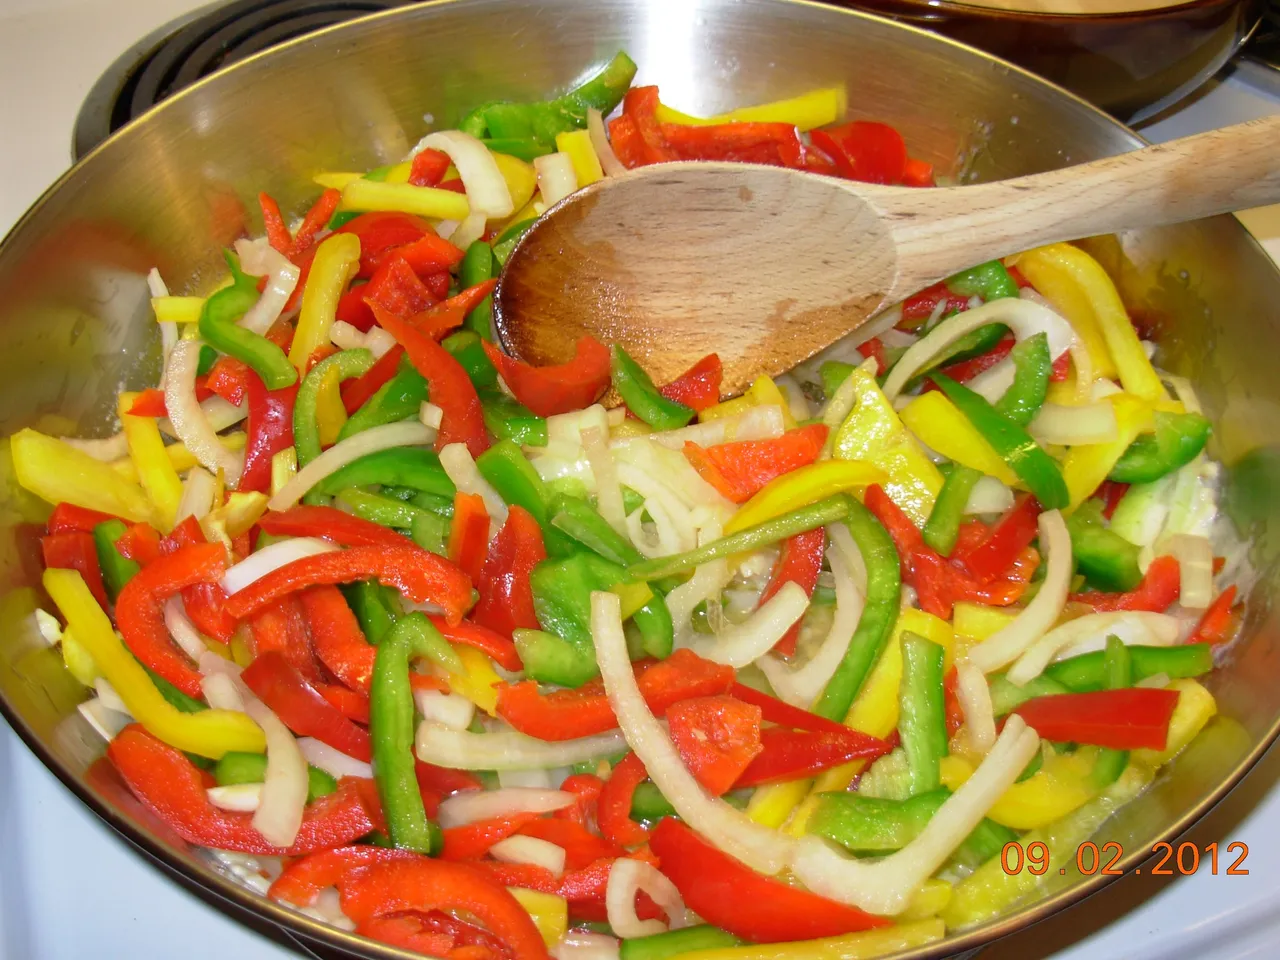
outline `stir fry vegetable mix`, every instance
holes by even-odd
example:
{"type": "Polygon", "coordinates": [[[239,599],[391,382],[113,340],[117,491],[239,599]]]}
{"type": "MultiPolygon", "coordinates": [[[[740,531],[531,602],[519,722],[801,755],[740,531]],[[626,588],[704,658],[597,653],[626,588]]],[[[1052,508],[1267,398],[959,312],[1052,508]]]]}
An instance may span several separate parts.
{"type": "Polygon", "coordinates": [[[185,841],[256,859],[274,898],[432,956],[531,958],[577,943],[621,958],[696,957],[803,956],[867,956],[920,943],[1001,912],[1035,884],[991,867],[1009,840],[1044,838],[1054,865],[1202,728],[1216,708],[1199,679],[1232,636],[1236,587],[1216,573],[1214,468],[1204,452],[1210,429],[1187,385],[1154,369],[1107,275],[1083,250],[1060,244],[975,268],[909,298],[855,351],[842,344],[791,377],[758,380],[743,397],[723,398],[714,354],[671,384],[654,384],[640,356],[585,338],[568,364],[535,370],[493,345],[488,298],[504,257],[530,222],[569,191],[629,167],[683,158],[773,163],[874,182],[930,186],[933,174],[885,124],[843,121],[842,92],[829,89],[703,121],[667,108],[621,53],[596,78],[552,101],[484,104],[389,168],[316,176],[326,189],[292,233],[271,197],[261,196],[266,236],[227,252],[232,282],[206,299],[172,297],[153,274],[157,320],[181,325],[157,390],[120,396],[121,441],[84,443],[23,429],[10,442],[18,482],[54,506],[41,543],[50,608],[38,617],[74,677],[96,691],[81,712],[109,742],[108,758],[143,807],[185,841]],[[598,401],[612,385],[624,404],[608,411],[598,401]]]}

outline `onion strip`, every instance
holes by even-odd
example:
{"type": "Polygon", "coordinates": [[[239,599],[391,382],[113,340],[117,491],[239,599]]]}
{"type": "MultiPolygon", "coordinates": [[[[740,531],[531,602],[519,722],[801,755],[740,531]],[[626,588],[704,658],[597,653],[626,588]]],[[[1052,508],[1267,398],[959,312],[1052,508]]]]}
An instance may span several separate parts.
{"type": "Polygon", "coordinates": [[[601,515],[617,533],[625,533],[627,529],[623,498],[616,464],[606,441],[607,429],[603,434],[597,426],[581,429],[580,435],[582,447],[596,481],[597,507],[601,515]]]}
{"type": "Polygon", "coordinates": [[[165,625],[179,647],[194,661],[198,661],[203,653],[208,652],[208,647],[186,613],[181,596],[173,595],[164,603],[163,614],[165,625]]]}
{"type": "Polygon", "coordinates": [[[809,598],[804,588],[794,581],[786,581],[774,596],[756,610],[742,623],[732,626],[715,637],[695,644],[696,652],[707,659],[739,669],[748,665],[768,653],[797,621],[803,617],[808,607],[809,598]]]}
{"type": "Polygon", "coordinates": [[[440,463],[458,491],[481,496],[490,520],[490,536],[494,536],[506,520],[508,513],[507,505],[495,489],[483,478],[467,446],[462,443],[450,443],[439,451],[440,463]]]}
{"type": "Polygon", "coordinates": [[[472,211],[478,212],[491,219],[509,217],[514,211],[514,203],[496,160],[480,140],[462,131],[451,130],[428,134],[421,139],[410,152],[409,160],[425,149],[434,149],[447,154],[459,173],[472,211]]]}
{"type": "Polygon", "coordinates": [[[1180,575],[1179,603],[1185,608],[1193,610],[1205,610],[1213,600],[1213,551],[1211,543],[1207,537],[1190,534],[1178,533],[1163,539],[1157,544],[1156,555],[1170,553],[1178,560],[1180,575]]]}
{"type": "Polygon", "coordinates": [[[548,742],[513,731],[481,733],[455,730],[424,720],[418,727],[415,742],[415,753],[421,761],[454,769],[502,770],[526,770],[565,766],[618,753],[626,745],[623,736],[615,731],[571,740],[548,742]]]}
{"type": "Polygon", "coordinates": [[[300,750],[308,763],[338,779],[349,776],[369,779],[373,776],[371,764],[358,760],[345,754],[331,746],[313,738],[299,738],[297,742],[300,750]]]}
{"type": "Polygon", "coordinates": [[[649,862],[621,856],[612,863],[606,887],[606,906],[609,925],[615,934],[625,939],[649,936],[686,926],[688,922],[684,903],[674,883],[649,862]],[[669,925],[657,919],[639,920],[635,906],[637,895],[642,891],[650,896],[668,917],[669,925]]]}
{"type": "Polygon", "coordinates": [[[235,246],[243,271],[251,275],[264,275],[268,278],[266,285],[258,299],[239,321],[239,326],[263,336],[281,315],[300,278],[301,272],[299,267],[268,244],[264,238],[259,241],[237,240],[235,246]],[[259,249],[252,249],[256,243],[259,249]]]}
{"type": "Polygon", "coordinates": [[[957,694],[964,715],[969,745],[978,753],[984,755],[988,753],[997,739],[997,731],[988,683],[982,671],[965,659],[957,664],[957,694]]]}
{"type": "Polygon", "coordinates": [[[525,812],[548,813],[574,805],[578,799],[577,795],[566,791],[518,787],[484,791],[469,791],[455,794],[442,801],[439,807],[437,818],[441,827],[447,829],[478,821],[525,812]]]}
{"type": "Polygon", "coordinates": [[[395,447],[426,445],[434,440],[436,433],[417,421],[403,421],[379,426],[362,431],[335,444],[300,470],[268,501],[268,508],[277,511],[286,510],[293,506],[318,482],[355,460],[368,454],[395,447]]]}
{"type": "Polygon", "coordinates": [[[324,539],[309,537],[295,537],[272,543],[252,553],[242,561],[228,568],[221,579],[221,584],[228,596],[234,595],[273,571],[299,559],[339,550],[336,545],[324,539]]]}
{"type": "Polygon", "coordinates": [[[202,342],[196,340],[181,340],[173,347],[166,370],[164,395],[167,415],[175,433],[195,458],[212,473],[222,470],[229,485],[235,486],[243,469],[243,457],[240,453],[228,450],[219,440],[215,426],[210,422],[195,396],[195,383],[202,342]]]}
{"type": "Polygon", "coordinates": [[[564,848],[548,841],[530,836],[516,835],[511,836],[492,845],[488,851],[496,860],[507,863],[522,864],[530,864],[544,868],[558,878],[564,871],[566,859],[566,852],[564,848]]]}
{"type": "Polygon", "coordinates": [[[1075,445],[1105,443],[1115,440],[1118,435],[1118,426],[1113,405],[1105,400],[1081,405],[1064,405],[1045,403],[1028,427],[1029,432],[1040,443],[1063,445],[1075,445]]]}
{"type": "Polygon", "coordinates": [[[260,803],[251,823],[267,841],[280,848],[293,845],[301,825],[309,788],[309,776],[306,762],[291,731],[268,707],[255,697],[246,697],[245,713],[262,728],[265,737],[267,762],[260,803]]]}
{"type": "Polygon", "coordinates": [[[1140,611],[1114,611],[1090,614],[1070,620],[1047,632],[1025,651],[1007,673],[1007,678],[1015,684],[1024,685],[1040,674],[1050,662],[1064,654],[1075,655],[1103,649],[1108,636],[1114,635],[1127,644],[1171,645],[1177,640],[1180,630],[1180,620],[1169,615],[1140,611]]]}
{"type": "Polygon", "coordinates": [[[590,140],[600,162],[602,170],[606,176],[619,176],[626,173],[627,169],[616,156],[606,134],[603,117],[600,111],[593,108],[588,108],[587,115],[587,127],[590,140]]]}

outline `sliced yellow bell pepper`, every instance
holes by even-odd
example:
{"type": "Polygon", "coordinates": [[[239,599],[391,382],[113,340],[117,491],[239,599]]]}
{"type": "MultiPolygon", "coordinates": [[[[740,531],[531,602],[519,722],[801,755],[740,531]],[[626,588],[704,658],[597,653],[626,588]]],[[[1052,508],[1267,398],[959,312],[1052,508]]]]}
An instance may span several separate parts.
{"type": "Polygon", "coordinates": [[[706,422],[717,419],[738,416],[748,411],[755,405],[751,399],[746,394],[715,404],[700,411],[698,415],[699,422],[706,422]]]}
{"type": "MultiPolygon", "coordinates": [[[[303,293],[297,328],[289,352],[289,358],[301,376],[305,375],[309,358],[316,348],[329,342],[330,329],[335,321],[338,302],[358,270],[360,257],[360,239],[352,234],[336,233],[323,240],[317,249],[303,293]]],[[[359,181],[378,186],[386,186],[366,181],[359,181]]]]}
{"type": "Polygon", "coordinates": [[[19,485],[52,504],[64,502],[139,522],[154,520],[154,506],[140,485],[124,477],[109,464],[98,460],[62,441],[27,428],[13,435],[10,441],[14,469],[19,485]]]}
{"type": "Polygon", "coordinates": [[[889,477],[883,489],[917,526],[924,526],[943,481],[942,475],[907,429],[869,370],[859,367],[851,372],[849,382],[854,394],[854,406],[836,433],[831,447],[835,459],[866,461],[882,469],[889,477]]]}
{"type": "Polygon", "coordinates": [[[82,643],[77,639],[71,629],[67,628],[62,633],[60,648],[65,666],[75,679],[87,687],[93,686],[94,682],[101,674],[92,656],[82,643]]]}
{"type": "Polygon", "coordinates": [[[1017,613],[1000,608],[963,601],[954,604],[952,622],[955,638],[955,656],[958,658],[971,647],[1002,629],[1016,619],[1017,613]]]}
{"type": "Polygon", "coordinates": [[[829,87],[816,89],[798,96],[763,104],[741,108],[709,118],[700,118],[686,114],[660,103],[654,112],[660,122],[699,126],[714,125],[735,122],[763,122],[792,124],[803,132],[833,123],[843,117],[847,106],[847,99],[844,87],[829,87]]]}
{"type": "Polygon", "coordinates": [[[609,428],[610,439],[614,439],[627,437],[644,436],[653,432],[652,427],[637,419],[628,418],[609,428]]]}
{"type": "MultiPolygon", "coordinates": [[[[987,816],[996,822],[1017,830],[1042,828],[1086,804],[1097,793],[1090,781],[1090,775],[1097,760],[1098,748],[1081,746],[1072,754],[1052,754],[1037,772],[1025,780],[1011,785],[988,811],[987,816]]],[[[969,760],[953,755],[942,759],[940,769],[942,783],[954,792],[975,772],[969,760]]]]}
{"type": "MultiPolygon", "coordinates": [[[[196,458],[181,442],[166,445],[165,452],[177,473],[182,474],[199,464],[196,458]]],[[[139,482],[138,474],[131,458],[125,457],[111,462],[110,467],[123,478],[135,484],[139,482]]],[[[220,442],[229,450],[242,450],[246,443],[246,435],[242,430],[219,436],[220,442]]]]}
{"type": "Polygon", "coordinates": [[[405,161],[390,167],[383,178],[383,182],[399,184],[400,183],[408,183],[412,172],[412,161],[405,161]]]}
{"type": "Polygon", "coordinates": [[[557,944],[567,931],[568,924],[567,901],[563,897],[519,887],[506,888],[530,916],[547,946],[551,947],[557,944]]]}
{"type": "Polygon", "coordinates": [[[1188,745],[1217,712],[1216,700],[1210,692],[1195,680],[1190,678],[1173,680],[1167,688],[1178,690],[1180,695],[1170,720],[1166,748],[1162,751],[1143,749],[1132,751],[1130,759],[1145,764],[1154,769],[1166,763],[1188,745]]]}
{"type": "Polygon", "coordinates": [[[339,172],[327,171],[315,174],[312,178],[313,182],[327,189],[336,189],[341,190],[354,181],[362,179],[364,174],[355,172],[339,172]]]}
{"type": "Polygon", "coordinates": [[[456,220],[464,219],[471,210],[466,195],[448,190],[430,187],[421,187],[408,184],[380,182],[359,178],[349,182],[343,187],[339,211],[379,211],[402,212],[423,217],[456,220]]]}
{"type": "Polygon", "coordinates": [[[1021,273],[1052,306],[1067,319],[1087,351],[1096,376],[1114,378],[1117,372],[1100,325],[1087,295],[1073,275],[1071,265],[1082,251],[1062,242],[1027,251],[1011,259],[1021,273]]]}
{"type": "Polygon", "coordinates": [[[945,880],[930,878],[923,883],[902,913],[896,915],[895,920],[900,923],[929,919],[938,915],[947,907],[953,894],[953,885],[945,880]]]}
{"type": "Polygon", "coordinates": [[[555,140],[557,150],[569,156],[577,179],[578,186],[583,187],[602,179],[604,175],[599,159],[591,142],[589,132],[584,130],[557,133],[555,140]]]}
{"type": "Polygon", "coordinates": [[[271,489],[272,496],[278,493],[297,474],[297,457],[295,447],[291,446],[275,452],[272,458],[271,489]]]}
{"type": "Polygon", "coordinates": [[[165,451],[165,445],[155,418],[127,414],[138,394],[133,392],[123,392],[118,396],[117,409],[132,461],[143,488],[155,505],[157,523],[162,532],[168,533],[174,525],[183,490],[182,482],[165,451]]]}
{"type": "Polygon", "coordinates": [[[113,630],[110,622],[76,570],[50,569],[43,574],[43,585],[60,610],[69,627],[91,656],[98,669],[120,696],[134,718],[156,737],[176,748],[215,759],[230,751],[265,752],[265,738],[260,728],[244,713],[214,709],[185,714],[168,703],[113,630]]]}
{"type": "Polygon", "coordinates": [[[495,686],[503,681],[493,668],[491,661],[485,654],[475,648],[456,644],[454,648],[462,663],[465,671],[461,674],[448,673],[447,678],[451,691],[464,697],[492,716],[496,716],[497,696],[495,686]]]}
{"type": "Polygon", "coordinates": [[[626,583],[616,584],[610,591],[619,597],[621,602],[621,615],[623,620],[630,618],[653,598],[653,593],[646,582],[626,583]]]}
{"type": "Polygon", "coordinates": [[[859,492],[869,485],[887,481],[886,472],[868,463],[836,460],[827,460],[805,466],[777,478],[766,485],[741,507],[723,528],[726,536],[838,493],[847,492],[859,492]]]}
{"type": "Polygon", "coordinates": [[[757,378],[743,396],[750,398],[755,406],[777,405],[781,408],[784,428],[788,430],[793,429],[796,425],[796,420],[791,412],[788,400],[774,381],[770,377],[762,376],[757,378]]]}
{"type": "Polygon", "coordinates": [[[514,209],[519,210],[530,203],[537,188],[536,171],[530,163],[515,157],[499,153],[491,153],[506,184],[512,200],[514,209]]]}
{"type": "Polygon", "coordinates": [[[1069,506],[1063,512],[1069,514],[1091,495],[1106,478],[1121,456],[1140,433],[1151,430],[1153,425],[1153,409],[1151,404],[1121,392],[1107,398],[1113,406],[1117,424],[1117,434],[1114,440],[1103,443],[1078,445],[1070,448],[1062,463],[1062,471],[1070,496],[1069,506]]]}
{"type": "Polygon", "coordinates": [[[348,418],[340,393],[341,378],[337,368],[331,368],[323,377],[317,391],[316,402],[316,418],[318,427],[319,441],[322,447],[328,447],[335,443],[348,418]]]}
{"type": "Polygon", "coordinates": [[[923,444],[954,461],[997,479],[1010,486],[1020,483],[1018,477],[965,416],[939,391],[931,391],[914,398],[900,413],[901,419],[923,444]]]}
{"type": "Polygon", "coordinates": [[[812,781],[806,779],[766,785],[760,787],[754,791],[744,812],[753,821],[772,828],[781,827],[808,795],[812,781]]]}
{"type": "Polygon", "coordinates": [[[266,511],[269,498],[264,493],[255,491],[232,492],[223,504],[212,509],[199,523],[208,540],[221,542],[230,550],[232,540],[251,529],[266,511]]]}
{"type": "Polygon", "coordinates": [[[193,324],[198,322],[205,302],[205,298],[186,296],[166,296],[152,298],[151,302],[157,322],[168,322],[182,324],[193,324]]]}
{"type": "Polygon", "coordinates": [[[943,919],[934,917],[926,919],[868,930],[864,932],[797,942],[764,944],[689,951],[679,954],[679,960],[866,960],[921,946],[942,938],[947,933],[943,919]]]}

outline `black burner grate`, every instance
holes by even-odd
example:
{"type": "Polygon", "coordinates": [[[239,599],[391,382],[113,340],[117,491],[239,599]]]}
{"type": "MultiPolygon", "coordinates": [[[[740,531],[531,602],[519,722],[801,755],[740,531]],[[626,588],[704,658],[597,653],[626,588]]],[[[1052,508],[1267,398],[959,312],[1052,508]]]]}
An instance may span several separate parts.
{"type": "Polygon", "coordinates": [[[366,14],[406,4],[414,0],[237,0],[204,8],[149,35],[121,56],[96,83],[78,114],[74,132],[73,153],[77,160],[117,129],[176,92],[218,70],[285,41],[366,14]]]}

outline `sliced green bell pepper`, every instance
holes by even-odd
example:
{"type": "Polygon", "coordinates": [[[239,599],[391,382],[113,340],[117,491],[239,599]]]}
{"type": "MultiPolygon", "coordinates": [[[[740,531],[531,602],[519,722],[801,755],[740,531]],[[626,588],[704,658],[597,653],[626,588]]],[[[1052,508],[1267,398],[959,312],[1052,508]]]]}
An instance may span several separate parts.
{"type": "MultiPolygon", "coordinates": [[[[1104,654],[1104,689],[1123,689],[1132,685],[1133,674],[1131,653],[1126,645],[1117,637],[1113,635],[1107,638],[1104,654]]],[[[1100,750],[1090,777],[1095,787],[1102,790],[1115,782],[1122,774],[1129,761],[1129,751],[1105,748],[1100,750]]]]}
{"type": "Polygon", "coordinates": [[[569,688],[577,688],[595,678],[599,672],[594,656],[582,646],[545,631],[519,628],[514,631],[513,638],[527,678],[569,688]]]}
{"type": "Polygon", "coordinates": [[[348,487],[376,484],[387,486],[403,486],[452,500],[456,492],[456,488],[441,465],[437,454],[429,450],[413,448],[393,448],[366,455],[348,464],[319,482],[314,489],[328,495],[333,495],[348,487]]]}
{"type": "Polygon", "coordinates": [[[619,960],[669,960],[691,952],[744,945],[746,942],[719,928],[708,924],[703,924],[651,935],[624,939],[619,946],[619,960]]]}
{"type": "Polygon", "coordinates": [[[116,541],[127,532],[127,525],[121,520],[113,519],[99,523],[94,527],[93,534],[98,561],[102,572],[104,584],[110,600],[114,602],[123,588],[141,568],[138,563],[123,556],[115,546],[116,541]]]}
{"type": "Polygon", "coordinates": [[[342,489],[336,496],[337,501],[349,509],[352,514],[383,526],[401,530],[408,530],[412,528],[416,517],[428,512],[410,503],[355,487],[342,489]]]}
{"type": "Polygon", "coordinates": [[[374,393],[342,426],[337,439],[341,441],[370,428],[417,417],[422,403],[428,399],[428,383],[405,356],[401,361],[394,376],[374,393]]]}
{"type": "Polygon", "coordinates": [[[537,218],[531,218],[508,227],[493,243],[493,255],[500,265],[504,265],[516,245],[526,232],[533,226],[537,218]]]}
{"type": "Polygon", "coordinates": [[[908,631],[901,639],[903,669],[899,692],[899,730],[902,746],[907,756],[909,792],[914,795],[936,790],[940,785],[940,760],[948,753],[943,684],[943,647],[908,631]]]}
{"type": "Polygon", "coordinates": [[[232,274],[233,283],[208,297],[202,308],[198,325],[201,338],[210,346],[247,364],[261,377],[268,390],[282,389],[298,381],[297,371],[283,350],[264,337],[238,325],[238,321],[258,300],[257,280],[241,271],[237,256],[224,250],[224,256],[232,274]]]}
{"type": "Polygon", "coordinates": [[[994,716],[998,717],[1009,713],[1023,703],[1036,697],[1070,692],[1069,688],[1053,678],[1043,674],[1020,686],[1009,681],[1004,674],[995,674],[987,677],[994,716]]]}
{"type": "Polygon", "coordinates": [[[945,284],[951,291],[961,296],[980,296],[985,303],[999,299],[1019,296],[1019,287],[1002,263],[998,260],[993,260],[961,272],[946,279],[945,284]]]}
{"type": "Polygon", "coordinates": [[[398,594],[393,597],[389,588],[384,587],[375,580],[367,580],[344,585],[341,589],[367,640],[376,646],[390,630],[400,613],[398,594]]]}
{"type": "Polygon", "coordinates": [[[611,348],[611,368],[613,385],[630,411],[642,421],[660,431],[671,430],[687,425],[696,413],[692,408],[663,396],[645,370],[620,346],[615,344],[611,348]]]}
{"type": "MultiPolygon", "coordinates": [[[[227,786],[250,783],[264,783],[268,758],[263,754],[239,752],[229,752],[216,762],[212,771],[215,780],[219,786],[227,786]]],[[[328,773],[312,765],[308,765],[308,803],[337,791],[337,781],[328,773]]]]}
{"type": "Polygon", "coordinates": [[[1125,451],[1110,472],[1109,478],[1118,482],[1138,484],[1155,481],[1189,463],[1204,449],[1211,431],[1210,420],[1197,413],[1180,414],[1158,411],[1154,415],[1154,433],[1140,435],[1125,451]]]}
{"type": "Polygon", "coordinates": [[[509,440],[521,446],[547,446],[548,440],[546,420],[538,416],[507,394],[495,388],[479,388],[478,393],[486,428],[500,440],[509,440]]]}
{"type": "Polygon", "coordinates": [[[674,623],[664,597],[655,590],[652,598],[632,615],[631,621],[639,635],[641,648],[645,654],[663,660],[673,652],[674,640],[674,623]]]}
{"type": "MultiPolygon", "coordinates": [[[[1150,676],[1162,674],[1174,679],[1193,678],[1207,674],[1213,670],[1212,648],[1207,644],[1199,643],[1165,647],[1142,645],[1126,645],[1131,665],[1131,682],[1136,682],[1150,676]]],[[[1062,689],[1053,692],[1085,692],[1104,689],[1107,675],[1104,651],[1095,651],[1061,660],[1050,665],[1042,676],[1059,684],[1062,689]]]]}
{"type": "Polygon", "coordinates": [[[967,503],[973,488],[983,475],[980,471],[955,463],[945,479],[922,532],[923,539],[928,546],[943,556],[949,556],[956,543],[967,503]]]}
{"type": "Polygon", "coordinates": [[[375,361],[372,353],[363,347],[339,352],[320,361],[307,373],[298,389],[294,409],[293,421],[294,443],[299,469],[319,457],[322,451],[317,420],[317,403],[320,388],[327,378],[336,376],[339,382],[360,376],[368,371],[375,361]]]}
{"type": "Polygon", "coordinates": [[[625,566],[641,563],[644,558],[629,540],[614,530],[589,502],[559,493],[551,501],[549,511],[551,525],[598,555],[613,563],[625,566]]]}
{"type": "MultiPolygon", "coordinates": [[[[466,289],[490,279],[498,273],[497,265],[494,259],[492,247],[483,240],[476,240],[467,249],[459,267],[458,282],[461,289],[466,289]]],[[[464,323],[464,328],[473,332],[485,340],[493,341],[492,320],[492,295],[486,297],[467,314],[464,323]]]]}
{"type": "Polygon", "coordinates": [[[1025,426],[1031,422],[1044,404],[1052,371],[1053,360],[1049,351],[1047,335],[1040,332],[1016,344],[1010,354],[1015,370],[1014,381],[994,406],[996,411],[1020,426],[1025,426]]]}
{"type": "Polygon", "coordinates": [[[1098,589],[1114,592],[1125,592],[1133,589],[1141,582],[1142,574],[1137,563],[1140,549],[1107,527],[1102,513],[1103,505],[1099,500],[1088,500],[1067,519],[1067,528],[1070,535],[1073,555],[1078,569],[1098,589]]]}
{"type": "Polygon", "coordinates": [[[462,366],[477,390],[497,390],[497,371],[482,347],[482,339],[474,330],[460,330],[445,338],[441,344],[462,366]]]}

